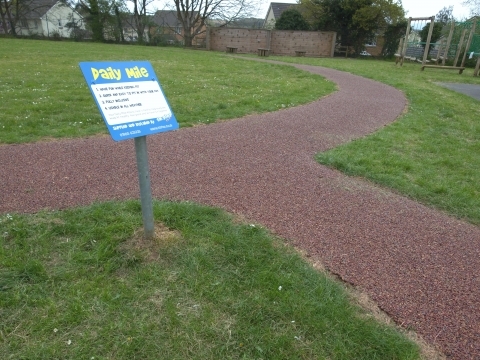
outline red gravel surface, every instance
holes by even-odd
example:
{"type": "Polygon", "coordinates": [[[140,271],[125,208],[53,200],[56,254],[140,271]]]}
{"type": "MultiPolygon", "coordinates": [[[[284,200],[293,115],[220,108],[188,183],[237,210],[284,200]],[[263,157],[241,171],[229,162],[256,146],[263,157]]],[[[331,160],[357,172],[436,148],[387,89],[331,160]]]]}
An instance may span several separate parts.
{"type": "MultiPolygon", "coordinates": [[[[322,261],[326,268],[364,291],[399,324],[415,330],[430,343],[438,347],[451,359],[480,359],[480,228],[452,218],[360,179],[350,178],[316,163],[313,158],[315,153],[367,134],[395,120],[406,107],[406,100],[402,93],[388,86],[350,74],[318,67],[296,66],[302,69],[322,75],[338,84],[339,91],[311,104],[267,114],[250,116],[222,123],[186,129],[148,137],[148,144],[153,196],[160,199],[190,200],[224,208],[265,225],[279,235],[292,240],[296,246],[322,261]]],[[[113,199],[138,198],[139,193],[133,140],[115,143],[107,136],[90,138],[8,146],[0,146],[0,212],[34,212],[46,208],[58,209],[113,199]]]]}

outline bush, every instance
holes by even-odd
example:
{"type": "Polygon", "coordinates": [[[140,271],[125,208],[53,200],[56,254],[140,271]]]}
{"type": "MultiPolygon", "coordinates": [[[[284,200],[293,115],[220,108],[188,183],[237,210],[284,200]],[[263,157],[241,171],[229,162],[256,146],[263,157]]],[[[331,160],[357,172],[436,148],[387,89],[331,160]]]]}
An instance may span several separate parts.
{"type": "MultiPolygon", "coordinates": [[[[467,55],[464,66],[467,68],[475,68],[477,60],[477,57],[474,56],[472,59],[469,59],[469,54],[467,54],[467,55]]],[[[459,57],[457,64],[457,66],[460,66],[464,55],[464,51],[462,51],[459,57]]],[[[453,66],[454,59],[453,58],[451,59],[446,60],[445,65],[449,66],[453,66]]]]}
{"type": "Polygon", "coordinates": [[[73,28],[70,33],[70,38],[75,41],[83,41],[87,36],[87,31],[76,27],[77,28],[73,28]]]}
{"type": "Polygon", "coordinates": [[[61,34],[57,31],[56,30],[54,31],[50,34],[50,39],[54,41],[61,41],[62,39],[62,38],[61,34]]]}
{"type": "Polygon", "coordinates": [[[310,30],[310,26],[303,16],[297,9],[293,8],[289,8],[283,12],[278,20],[275,25],[275,29],[280,30],[310,30]]]}

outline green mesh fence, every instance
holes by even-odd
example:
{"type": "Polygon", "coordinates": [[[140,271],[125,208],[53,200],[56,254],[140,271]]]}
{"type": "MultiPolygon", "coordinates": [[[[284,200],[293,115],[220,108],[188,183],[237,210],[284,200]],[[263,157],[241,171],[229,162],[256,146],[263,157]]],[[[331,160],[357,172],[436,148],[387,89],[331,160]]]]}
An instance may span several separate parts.
{"type": "MultiPolygon", "coordinates": [[[[447,57],[453,60],[457,55],[457,51],[463,53],[475,19],[472,19],[467,21],[455,24],[455,26],[447,57]],[[460,42],[462,34],[465,29],[466,31],[463,43],[463,49],[460,49],[460,42]]],[[[423,22],[419,25],[412,24],[412,28],[406,47],[406,56],[410,56],[419,58],[423,56],[423,50],[426,44],[420,40],[420,31],[426,22],[423,22]]],[[[474,52],[476,56],[480,56],[480,18],[476,17],[476,29],[469,48],[468,53],[474,52]]],[[[450,25],[446,25],[442,32],[442,38],[447,39],[450,29],[450,25]]],[[[436,44],[431,44],[432,48],[430,49],[434,49],[436,44]]]]}
{"type": "MultiPolygon", "coordinates": [[[[477,54],[480,53],[480,36],[479,34],[475,34],[472,40],[472,42],[468,52],[473,52],[477,54]]],[[[478,28],[478,25],[477,26],[478,28]]]]}
{"type": "MultiPolygon", "coordinates": [[[[448,52],[448,56],[452,58],[456,56],[458,51],[463,51],[459,47],[461,36],[464,30],[466,30],[463,45],[464,48],[467,41],[475,19],[471,19],[471,20],[456,24],[453,35],[451,45],[448,52]]],[[[472,39],[468,52],[473,52],[476,54],[480,53],[480,18],[476,18],[476,28],[475,33],[472,39]]]]}

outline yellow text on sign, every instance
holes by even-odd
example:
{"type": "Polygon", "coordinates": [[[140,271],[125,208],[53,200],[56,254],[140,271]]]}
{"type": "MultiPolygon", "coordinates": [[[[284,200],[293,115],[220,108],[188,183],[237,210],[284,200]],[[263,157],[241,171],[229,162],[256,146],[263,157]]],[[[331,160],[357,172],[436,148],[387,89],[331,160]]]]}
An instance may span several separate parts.
{"type": "Polygon", "coordinates": [[[132,68],[127,68],[125,69],[126,73],[129,78],[135,78],[148,77],[149,75],[147,69],[143,68],[144,67],[138,68],[140,67],[136,66],[132,68]]]}
{"type": "MultiPolygon", "coordinates": [[[[122,77],[122,73],[121,69],[115,69],[111,67],[105,68],[91,68],[93,79],[96,80],[100,77],[107,80],[115,80],[119,81],[122,77]]],[[[136,66],[132,68],[125,68],[125,72],[128,78],[145,78],[149,76],[148,70],[145,68],[136,66]]]]}
{"type": "Polygon", "coordinates": [[[109,67],[105,69],[101,69],[91,68],[92,73],[94,80],[97,80],[99,76],[104,79],[111,80],[120,80],[121,78],[121,70],[119,69],[114,69],[111,67],[109,67]]]}

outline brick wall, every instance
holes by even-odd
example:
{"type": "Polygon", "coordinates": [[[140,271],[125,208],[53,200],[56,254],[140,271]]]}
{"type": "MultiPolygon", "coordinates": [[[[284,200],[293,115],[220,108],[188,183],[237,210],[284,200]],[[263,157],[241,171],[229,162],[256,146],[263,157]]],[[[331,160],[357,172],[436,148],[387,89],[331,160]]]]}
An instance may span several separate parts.
{"type": "Polygon", "coordinates": [[[294,31],[278,30],[252,29],[223,28],[209,28],[207,31],[207,50],[221,51],[225,51],[227,47],[236,47],[238,53],[257,53],[257,48],[266,48],[271,50],[271,54],[282,55],[295,55],[295,51],[306,51],[306,56],[321,57],[333,57],[333,52],[336,36],[335,32],[294,31]]]}
{"type": "Polygon", "coordinates": [[[256,53],[258,48],[269,48],[270,31],[262,29],[247,29],[225,28],[209,28],[207,35],[207,50],[225,51],[227,46],[238,48],[237,52],[242,53],[256,53]]]}

